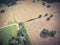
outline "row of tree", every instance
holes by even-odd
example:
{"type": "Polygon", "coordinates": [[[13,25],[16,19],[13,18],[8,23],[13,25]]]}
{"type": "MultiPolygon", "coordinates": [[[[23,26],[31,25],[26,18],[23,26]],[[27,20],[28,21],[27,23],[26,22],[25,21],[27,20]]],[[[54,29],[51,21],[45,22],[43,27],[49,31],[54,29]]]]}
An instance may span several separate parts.
{"type": "Polygon", "coordinates": [[[60,2],[60,0],[41,0],[48,3],[60,2]]]}
{"type": "Polygon", "coordinates": [[[52,30],[53,31],[48,31],[47,29],[43,29],[41,32],[42,35],[43,33],[43,36],[47,36],[54,37],[56,36],[56,31],[52,30]]]}
{"type": "Polygon", "coordinates": [[[4,5],[10,6],[16,4],[18,0],[0,0],[0,8],[2,6],[6,6],[4,5]]]}

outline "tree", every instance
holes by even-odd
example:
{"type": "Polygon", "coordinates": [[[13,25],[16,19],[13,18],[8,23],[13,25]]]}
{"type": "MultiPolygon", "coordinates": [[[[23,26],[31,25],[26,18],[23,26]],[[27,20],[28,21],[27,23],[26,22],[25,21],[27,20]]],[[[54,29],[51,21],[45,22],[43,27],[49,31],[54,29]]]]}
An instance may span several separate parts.
{"type": "Polygon", "coordinates": [[[35,0],[33,0],[33,3],[35,3],[35,0]]]}
{"type": "Polygon", "coordinates": [[[11,40],[10,38],[8,45],[18,45],[18,40],[14,37],[13,36],[11,40]]]}
{"type": "Polygon", "coordinates": [[[54,17],[52,16],[54,15],[50,15],[50,18],[54,17]]]}
{"type": "Polygon", "coordinates": [[[49,33],[50,32],[46,29],[43,29],[42,32],[44,35],[48,35],[49,33]]]}
{"type": "Polygon", "coordinates": [[[21,38],[19,37],[18,36],[16,40],[18,41],[18,44],[21,43],[21,38]]]}
{"type": "Polygon", "coordinates": [[[40,37],[45,38],[47,38],[49,33],[50,32],[46,29],[43,29],[40,33],[40,37]]]}
{"type": "Polygon", "coordinates": [[[48,16],[48,14],[47,12],[44,16],[44,17],[48,16]]]}
{"type": "Polygon", "coordinates": [[[55,37],[56,33],[56,31],[51,31],[51,33],[50,31],[48,35],[52,37],[55,37]]]}
{"type": "Polygon", "coordinates": [[[43,17],[42,16],[41,13],[38,17],[39,18],[43,17]]]}
{"type": "Polygon", "coordinates": [[[5,11],[6,10],[1,10],[0,14],[1,13],[4,13],[5,11]]]}
{"type": "Polygon", "coordinates": [[[48,21],[52,18],[49,17],[45,20],[48,21]]]}
{"type": "Polygon", "coordinates": [[[41,4],[45,6],[45,2],[41,2],[43,3],[41,4]]]}
{"type": "Polygon", "coordinates": [[[39,1],[41,0],[36,0],[39,1]]]}
{"type": "Polygon", "coordinates": [[[47,4],[47,8],[50,8],[52,6],[48,5],[47,4]]]}
{"type": "Polygon", "coordinates": [[[25,40],[27,39],[23,39],[23,41],[24,45],[28,45],[27,41],[25,40]]]}
{"type": "Polygon", "coordinates": [[[0,41],[0,45],[3,45],[3,41],[1,39],[0,41]]]}

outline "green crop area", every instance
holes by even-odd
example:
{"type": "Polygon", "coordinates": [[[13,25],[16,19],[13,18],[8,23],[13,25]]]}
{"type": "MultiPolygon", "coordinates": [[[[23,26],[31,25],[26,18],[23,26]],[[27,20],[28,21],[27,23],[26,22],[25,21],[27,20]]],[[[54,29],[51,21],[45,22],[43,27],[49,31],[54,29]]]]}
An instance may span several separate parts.
{"type": "Polygon", "coordinates": [[[0,29],[0,44],[3,45],[8,45],[9,40],[13,37],[16,37],[17,35],[17,30],[16,25],[13,25],[3,28],[0,29]]]}
{"type": "MultiPolygon", "coordinates": [[[[11,40],[13,36],[14,37],[18,38],[17,33],[18,35],[18,31],[16,25],[12,25],[2,28],[0,28],[0,45],[9,45],[9,40],[11,40]]],[[[25,35],[24,36],[26,40],[27,44],[28,45],[32,45],[31,40],[30,39],[24,26],[24,23],[19,24],[22,26],[22,31],[25,35]]],[[[22,45],[21,40],[19,37],[20,43],[16,45],[22,45]]]]}

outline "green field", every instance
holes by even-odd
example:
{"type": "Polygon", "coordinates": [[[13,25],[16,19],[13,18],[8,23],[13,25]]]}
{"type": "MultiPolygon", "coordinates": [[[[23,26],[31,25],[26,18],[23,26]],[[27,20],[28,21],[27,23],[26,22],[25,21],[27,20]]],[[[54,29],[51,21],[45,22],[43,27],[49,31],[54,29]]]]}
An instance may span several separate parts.
{"type": "Polygon", "coordinates": [[[17,30],[16,25],[11,25],[13,26],[10,26],[3,28],[0,29],[0,43],[3,43],[1,44],[3,45],[8,45],[8,41],[13,37],[16,37],[17,35],[17,30]],[[2,41],[3,42],[1,42],[1,41],[2,41]]]}
{"type": "MultiPolygon", "coordinates": [[[[9,45],[9,39],[10,41],[12,37],[17,37],[18,38],[17,34],[18,32],[16,25],[10,25],[12,26],[3,27],[5,28],[0,28],[0,45],[5,45],[9,45]],[[2,43],[3,44],[1,44],[1,43],[2,43]]],[[[25,33],[25,38],[28,44],[28,45],[32,45],[32,44],[30,39],[24,26],[24,23],[21,23],[23,33],[25,33]]],[[[18,45],[22,45],[21,41],[18,45]]],[[[20,39],[19,38],[19,40],[20,40],[20,39]]]]}

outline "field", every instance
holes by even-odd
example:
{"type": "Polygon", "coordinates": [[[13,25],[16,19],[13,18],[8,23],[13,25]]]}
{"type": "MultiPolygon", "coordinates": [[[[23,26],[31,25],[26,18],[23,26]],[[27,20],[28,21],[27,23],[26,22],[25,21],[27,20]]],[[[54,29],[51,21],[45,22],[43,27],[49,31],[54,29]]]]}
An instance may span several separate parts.
{"type": "MultiPolygon", "coordinates": [[[[18,38],[17,33],[18,35],[18,32],[17,25],[13,25],[9,24],[8,26],[1,28],[0,29],[0,37],[1,35],[0,40],[0,45],[9,45],[9,39],[10,41],[12,37],[14,37],[18,38]],[[10,26],[9,27],[9,25],[10,25],[10,26]]],[[[22,30],[25,34],[25,38],[28,44],[28,45],[32,45],[31,40],[30,40],[25,28],[23,23],[21,23],[22,28],[23,26],[22,30]]],[[[22,45],[21,41],[18,45],[22,45]]],[[[20,41],[22,40],[20,39],[19,39],[20,41]]],[[[14,24],[16,23],[11,23],[14,24]]]]}
{"type": "Polygon", "coordinates": [[[32,19],[38,17],[41,13],[42,17],[39,19],[38,19],[28,22],[24,23],[24,27],[26,28],[26,31],[32,43],[32,45],[60,45],[60,34],[59,36],[60,32],[60,15],[59,10],[60,12],[60,5],[59,7],[60,3],[56,3],[48,4],[46,3],[45,7],[44,5],[43,7],[41,0],[40,2],[36,1],[34,4],[32,1],[33,0],[25,0],[27,1],[22,1],[15,5],[10,7],[0,8],[5,10],[5,13],[1,14],[0,12],[0,27],[1,27],[5,26],[9,23],[7,22],[14,21],[14,17],[18,23],[20,22],[24,22],[30,19],[32,19]],[[40,32],[43,31],[41,30],[45,28],[49,30],[49,31],[54,30],[57,32],[56,37],[56,38],[49,37],[47,38],[43,38],[40,36],[40,32]],[[54,15],[53,18],[52,17],[50,21],[46,21],[46,17],[47,19],[52,13],[54,15]],[[47,8],[46,6],[49,5],[51,5],[51,8],[47,8]],[[44,16],[47,12],[49,15],[45,17],[44,16]]]}
{"type": "MultiPolygon", "coordinates": [[[[13,37],[16,37],[17,35],[17,30],[16,25],[11,25],[13,26],[10,26],[3,28],[0,29],[0,41],[2,41],[3,44],[1,45],[8,45],[9,40],[13,37]]],[[[2,42],[0,42],[0,43],[1,43],[2,42]]]]}

